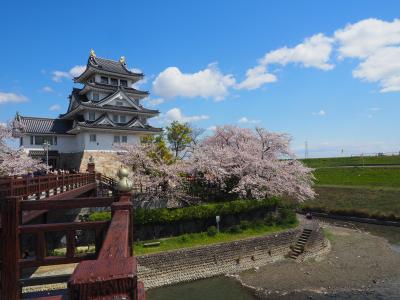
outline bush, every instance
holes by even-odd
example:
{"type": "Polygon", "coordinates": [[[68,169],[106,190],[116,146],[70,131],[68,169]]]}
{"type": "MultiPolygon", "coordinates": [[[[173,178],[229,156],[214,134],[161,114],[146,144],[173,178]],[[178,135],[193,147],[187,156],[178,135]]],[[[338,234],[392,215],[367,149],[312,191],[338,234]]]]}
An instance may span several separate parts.
{"type": "Polygon", "coordinates": [[[252,224],[250,224],[252,223],[246,220],[242,221],[241,220],[239,227],[240,225],[241,230],[245,230],[251,227],[252,224]]]}
{"type": "MultiPolygon", "coordinates": [[[[257,200],[238,200],[220,203],[213,203],[174,209],[161,208],[159,209],[144,209],[140,208],[135,210],[134,214],[134,219],[135,225],[156,224],[161,224],[179,222],[201,219],[215,218],[216,215],[224,216],[225,215],[237,215],[237,214],[249,212],[257,210],[275,210],[279,202],[276,198],[271,199],[257,200]]],[[[89,218],[92,221],[111,220],[111,212],[96,212],[91,214],[89,218]]]]}
{"type": "Polygon", "coordinates": [[[297,218],[294,210],[288,207],[284,207],[279,210],[279,216],[277,224],[282,225],[287,225],[294,224],[297,222],[297,218]]]}
{"type": "Polygon", "coordinates": [[[207,235],[211,237],[216,236],[217,234],[217,228],[215,226],[211,226],[207,228],[207,235]]]}
{"type": "Polygon", "coordinates": [[[242,231],[241,227],[239,226],[241,225],[235,225],[229,228],[229,232],[234,234],[241,233],[242,231]]]}
{"type": "Polygon", "coordinates": [[[277,217],[276,216],[272,214],[268,214],[264,219],[264,224],[268,226],[272,226],[276,225],[277,221],[277,217]]]}

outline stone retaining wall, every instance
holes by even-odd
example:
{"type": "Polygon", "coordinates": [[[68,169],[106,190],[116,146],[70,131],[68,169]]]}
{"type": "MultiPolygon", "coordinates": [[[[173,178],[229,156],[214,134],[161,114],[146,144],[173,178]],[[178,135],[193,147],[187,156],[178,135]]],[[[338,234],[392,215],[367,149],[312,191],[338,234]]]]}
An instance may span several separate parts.
{"type": "MultiPolygon", "coordinates": [[[[302,231],[302,227],[274,234],[237,241],[212,245],[165,252],[157,254],[150,254],[137,257],[139,277],[145,284],[146,288],[152,288],[205,278],[223,274],[239,272],[264,265],[284,259],[290,251],[290,246],[295,244],[302,231]]],[[[325,239],[321,231],[317,231],[314,240],[306,250],[302,259],[314,256],[314,249],[320,250],[326,246],[325,239]]]]}

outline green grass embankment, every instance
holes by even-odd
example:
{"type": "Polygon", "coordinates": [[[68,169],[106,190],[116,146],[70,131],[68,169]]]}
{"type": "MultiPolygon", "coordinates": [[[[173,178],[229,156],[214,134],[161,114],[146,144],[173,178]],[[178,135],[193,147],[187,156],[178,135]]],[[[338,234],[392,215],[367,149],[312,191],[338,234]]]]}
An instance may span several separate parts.
{"type": "Polygon", "coordinates": [[[221,232],[213,236],[209,236],[206,232],[187,234],[169,238],[157,240],[161,245],[154,247],[145,247],[143,244],[156,241],[135,242],[134,251],[135,255],[141,255],[167,251],[195,247],[234,241],[238,240],[270,234],[297,227],[298,223],[297,221],[293,223],[281,225],[270,225],[260,224],[251,226],[248,228],[240,230],[236,232],[231,231],[221,232]]]}
{"type": "Polygon", "coordinates": [[[373,165],[400,165],[400,155],[396,155],[392,156],[368,156],[360,157],[362,156],[346,157],[320,158],[301,159],[301,161],[306,165],[313,168],[338,167],[343,166],[361,166],[366,165],[364,166],[373,165]]]}
{"type": "Polygon", "coordinates": [[[361,168],[356,167],[352,168],[327,168],[317,169],[313,172],[316,179],[315,183],[319,185],[354,186],[381,187],[396,187],[400,188],[400,168],[396,167],[369,167],[361,168]]]}

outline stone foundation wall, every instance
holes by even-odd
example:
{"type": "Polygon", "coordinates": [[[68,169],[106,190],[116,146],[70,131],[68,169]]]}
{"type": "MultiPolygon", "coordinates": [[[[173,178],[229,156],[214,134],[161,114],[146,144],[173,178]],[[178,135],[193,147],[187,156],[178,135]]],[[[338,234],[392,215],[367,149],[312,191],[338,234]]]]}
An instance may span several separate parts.
{"type": "Polygon", "coordinates": [[[62,169],[75,169],[81,172],[85,172],[86,171],[90,156],[92,156],[95,163],[96,171],[101,173],[107,176],[115,178],[118,170],[121,165],[115,152],[91,152],[83,151],[85,152],[73,153],[60,153],[60,158],[59,167],[62,169]]]}
{"type": "MultiPolygon", "coordinates": [[[[284,259],[288,254],[290,250],[290,246],[294,244],[302,232],[302,227],[275,234],[232,242],[165,252],[157,254],[150,254],[137,257],[139,278],[145,283],[146,288],[152,288],[205,278],[230,273],[234,273],[261,266],[284,259]]],[[[324,245],[325,239],[321,231],[318,231],[315,240],[307,249],[307,257],[312,257],[315,248],[319,251],[324,245]]]]}

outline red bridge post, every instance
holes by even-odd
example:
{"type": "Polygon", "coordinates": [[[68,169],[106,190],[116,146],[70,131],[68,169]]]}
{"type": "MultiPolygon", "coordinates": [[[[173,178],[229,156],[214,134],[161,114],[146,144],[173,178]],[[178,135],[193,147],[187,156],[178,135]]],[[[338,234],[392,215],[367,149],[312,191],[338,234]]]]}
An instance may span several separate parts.
{"type": "Polygon", "coordinates": [[[1,199],[1,258],[2,262],[1,275],[1,300],[20,300],[20,288],[19,286],[20,270],[19,266],[20,252],[19,227],[20,223],[20,211],[19,206],[20,197],[11,196],[1,199]]]}

